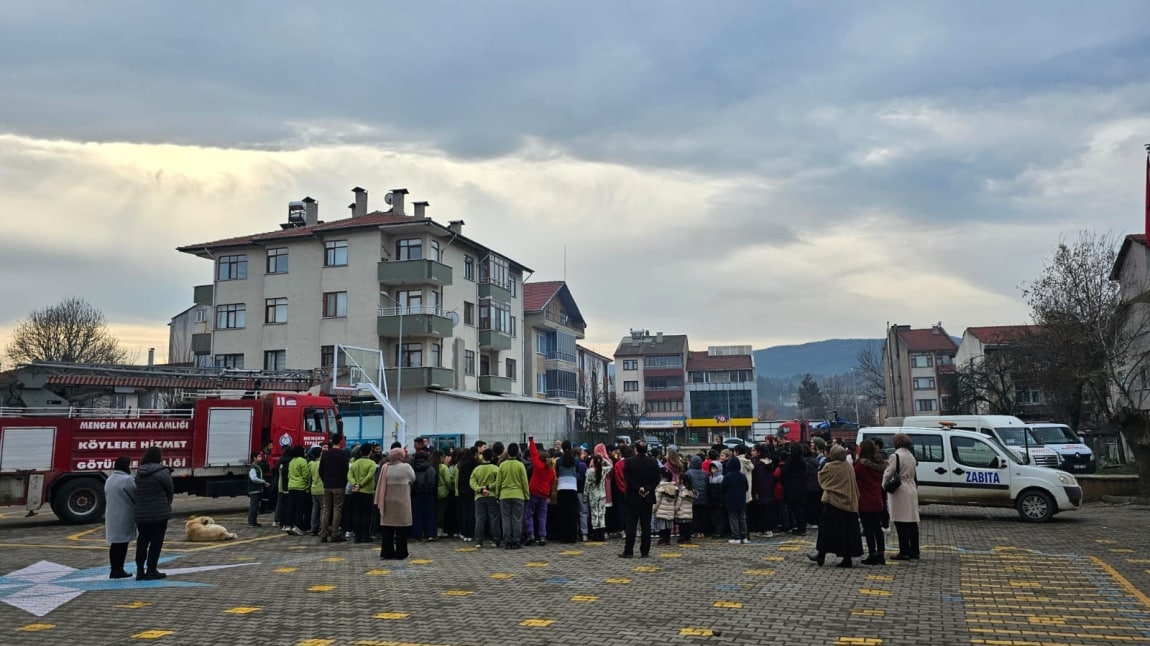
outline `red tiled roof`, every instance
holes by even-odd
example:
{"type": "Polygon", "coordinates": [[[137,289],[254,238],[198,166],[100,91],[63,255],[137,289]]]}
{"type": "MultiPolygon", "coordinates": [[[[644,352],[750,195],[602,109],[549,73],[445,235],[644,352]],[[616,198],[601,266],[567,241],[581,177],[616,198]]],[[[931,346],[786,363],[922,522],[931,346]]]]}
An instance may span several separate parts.
{"type": "Polygon", "coordinates": [[[698,372],[732,370],[749,370],[753,368],[752,355],[716,356],[711,356],[705,351],[692,351],[688,353],[687,372],[698,372]]]}
{"type": "Polygon", "coordinates": [[[554,296],[563,285],[565,281],[543,281],[539,282],[524,283],[523,288],[524,312],[541,311],[554,296]]]}
{"type": "Polygon", "coordinates": [[[248,235],[178,247],[177,251],[195,253],[205,248],[248,245],[257,244],[265,241],[298,237],[308,237],[313,234],[347,229],[375,227],[380,225],[421,222],[431,222],[431,218],[416,218],[412,216],[391,214],[377,211],[357,218],[345,218],[308,227],[301,227],[248,235]]]}
{"type": "Polygon", "coordinates": [[[997,326],[975,327],[966,328],[968,332],[984,344],[1000,344],[1009,342],[1015,340],[1023,334],[1027,332],[1036,330],[1038,326],[1030,325],[1016,325],[1012,326],[997,326]]]}
{"type": "Polygon", "coordinates": [[[900,328],[897,332],[909,351],[920,352],[943,351],[957,351],[957,346],[942,327],[933,327],[926,329],[906,329],[900,328]]]}

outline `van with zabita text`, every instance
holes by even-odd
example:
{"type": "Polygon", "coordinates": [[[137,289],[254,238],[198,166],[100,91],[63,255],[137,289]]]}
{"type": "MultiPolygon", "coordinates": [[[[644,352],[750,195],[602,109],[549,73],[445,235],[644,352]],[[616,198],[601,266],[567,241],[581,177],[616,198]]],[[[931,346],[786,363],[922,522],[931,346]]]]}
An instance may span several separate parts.
{"type": "Polygon", "coordinates": [[[910,437],[913,452],[918,462],[916,470],[919,504],[940,504],[1014,508],[1023,520],[1030,522],[1047,522],[1057,513],[1080,509],[1083,496],[1082,490],[1074,476],[1063,471],[1028,464],[1014,451],[1008,448],[995,438],[976,431],[945,428],[893,427],[865,427],[858,431],[856,441],[881,439],[883,447],[892,447],[894,434],[905,433],[910,437]]]}

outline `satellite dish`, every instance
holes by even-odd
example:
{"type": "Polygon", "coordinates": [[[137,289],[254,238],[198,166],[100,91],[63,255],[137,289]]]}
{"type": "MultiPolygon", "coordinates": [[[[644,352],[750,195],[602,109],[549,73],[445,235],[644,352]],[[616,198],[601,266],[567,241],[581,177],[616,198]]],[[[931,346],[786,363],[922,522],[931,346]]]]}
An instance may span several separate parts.
{"type": "Polygon", "coordinates": [[[459,315],[454,311],[450,311],[446,313],[446,317],[450,320],[453,328],[459,324],[459,315]]]}
{"type": "Polygon", "coordinates": [[[384,200],[386,204],[391,205],[393,204],[393,193],[389,192],[384,196],[384,200]]]}

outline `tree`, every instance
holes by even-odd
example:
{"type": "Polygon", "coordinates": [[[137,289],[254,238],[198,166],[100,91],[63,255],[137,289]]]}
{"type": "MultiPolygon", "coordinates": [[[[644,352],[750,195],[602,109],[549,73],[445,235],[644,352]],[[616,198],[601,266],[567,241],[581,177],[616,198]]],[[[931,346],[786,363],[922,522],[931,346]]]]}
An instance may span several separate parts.
{"type": "Polygon", "coordinates": [[[856,356],[856,374],[858,394],[866,398],[874,408],[886,398],[882,346],[877,342],[872,342],[860,349],[856,356]]]}
{"type": "Polygon", "coordinates": [[[1083,395],[1101,409],[1105,417],[1124,437],[1134,454],[1140,477],[1139,485],[1142,496],[1150,496],[1150,414],[1144,394],[1150,360],[1150,307],[1145,300],[1148,293],[1145,270],[1117,273],[1117,242],[1113,236],[1083,231],[1075,243],[1060,242],[1053,257],[1045,262],[1041,276],[1023,289],[1050,356],[1063,355],[1071,360],[1062,368],[1070,371],[1083,390],[1083,395]],[[1117,280],[1111,280],[1112,270],[1117,280]]]}
{"type": "Polygon", "coordinates": [[[956,367],[952,399],[949,412],[967,414],[978,413],[984,403],[989,414],[1012,415],[1018,413],[1017,379],[1026,372],[1023,356],[1017,345],[996,348],[970,364],[956,367]]]}
{"type": "Polygon", "coordinates": [[[797,402],[798,408],[804,412],[804,416],[810,418],[812,411],[820,413],[826,409],[826,400],[818,383],[817,383],[808,372],[803,378],[798,391],[797,402]]]}
{"type": "Polygon", "coordinates": [[[65,300],[58,304],[35,311],[16,327],[11,341],[6,349],[7,356],[15,363],[30,363],[34,361],[41,361],[98,364],[113,364],[125,362],[129,353],[120,346],[118,341],[108,330],[106,320],[102,312],[81,298],[74,297],[65,300]]]}

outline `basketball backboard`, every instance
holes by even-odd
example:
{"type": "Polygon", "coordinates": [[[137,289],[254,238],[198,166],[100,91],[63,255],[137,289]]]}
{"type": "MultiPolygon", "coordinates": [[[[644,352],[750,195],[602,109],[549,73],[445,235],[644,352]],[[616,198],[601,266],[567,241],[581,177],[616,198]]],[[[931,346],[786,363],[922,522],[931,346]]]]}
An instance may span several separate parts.
{"type": "Polygon", "coordinates": [[[372,384],[382,392],[387,392],[384,374],[383,354],[381,350],[336,344],[335,349],[332,376],[332,392],[364,391],[363,384],[372,384]]]}

